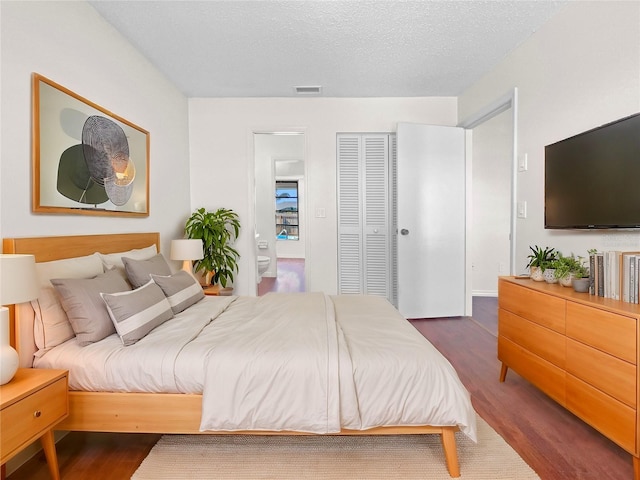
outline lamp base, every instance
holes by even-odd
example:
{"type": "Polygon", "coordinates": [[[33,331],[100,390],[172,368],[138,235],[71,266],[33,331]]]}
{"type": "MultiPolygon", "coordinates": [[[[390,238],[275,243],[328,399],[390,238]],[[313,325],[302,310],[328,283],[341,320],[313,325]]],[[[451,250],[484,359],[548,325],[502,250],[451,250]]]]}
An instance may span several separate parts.
{"type": "Polygon", "coordinates": [[[3,385],[9,382],[14,376],[18,368],[19,362],[19,357],[15,349],[10,345],[9,334],[9,310],[5,307],[0,307],[0,385],[3,385]]]}

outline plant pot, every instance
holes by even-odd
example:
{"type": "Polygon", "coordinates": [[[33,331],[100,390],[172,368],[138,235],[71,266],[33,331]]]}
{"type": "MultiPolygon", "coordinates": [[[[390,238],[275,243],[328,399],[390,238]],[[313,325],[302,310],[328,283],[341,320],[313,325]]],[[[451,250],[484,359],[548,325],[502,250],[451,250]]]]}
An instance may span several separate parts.
{"type": "Polygon", "coordinates": [[[558,280],[555,276],[555,269],[548,268],[543,272],[544,281],[551,284],[559,282],[558,281],[558,280]]]}
{"type": "Polygon", "coordinates": [[[531,268],[530,266],[530,278],[535,281],[544,281],[543,270],[539,267],[532,266],[531,268]]]}
{"type": "Polygon", "coordinates": [[[561,285],[565,287],[572,287],[572,282],[574,278],[574,273],[570,273],[562,277],[558,280],[561,285]]]}
{"type": "Polygon", "coordinates": [[[576,292],[585,293],[589,291],[590,281],[591,280],[587,277],[585,278],[573,278],[572,283],[573,287],[576,292]]]}

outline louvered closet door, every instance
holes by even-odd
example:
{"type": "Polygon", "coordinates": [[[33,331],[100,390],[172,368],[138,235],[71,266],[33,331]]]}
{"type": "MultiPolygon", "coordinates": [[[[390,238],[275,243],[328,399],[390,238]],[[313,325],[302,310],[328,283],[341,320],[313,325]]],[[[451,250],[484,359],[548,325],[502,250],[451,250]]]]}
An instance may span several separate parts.
{"type": "Polygon", "coordinates": [[[362,140],[364,154],[363,159],[364,167],[363,171],[364,175],[363,209],[364,229],[363,256],[365,285],[365,293],[382,296],[390,299],[390,291],[389,287],[390,279],[390,248],[388,231],[390,227],[389,216],[388,135],[364,135],[362,140]]]}
{"type": "Polygon", "coordinates": [[[360,160],[360,135],[338,135],[337,140],[338,174],[338,283],[339,293],[352,294],[364,293],[364,286],[363,269],[361,260],[362,244],[362,212],[360,196],[361,189],[360,160]]]}
{"type": "Polygon", "coordinates": [[[393,227],[392,222],[390,162],[390,147],[395,148],[395,143],[390,144],[390,136],[386,134],[339,134],[337,139],[338,173],[338,250],[339,293],[363,293],[383,296],[395,303],[391,263],[392,259],[392,247],[390,241],[390,232],[393,227]]]}

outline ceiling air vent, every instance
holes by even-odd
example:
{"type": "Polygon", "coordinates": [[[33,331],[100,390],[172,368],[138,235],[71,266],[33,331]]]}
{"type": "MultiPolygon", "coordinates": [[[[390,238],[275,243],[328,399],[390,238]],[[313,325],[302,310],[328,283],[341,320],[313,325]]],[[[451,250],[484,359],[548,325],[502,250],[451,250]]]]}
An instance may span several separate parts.
{"type": "Polygon", "coordinates": [[[297,86],[294,89],[297,95],[320,95],[322,90],[322,86],[297,86]]]}

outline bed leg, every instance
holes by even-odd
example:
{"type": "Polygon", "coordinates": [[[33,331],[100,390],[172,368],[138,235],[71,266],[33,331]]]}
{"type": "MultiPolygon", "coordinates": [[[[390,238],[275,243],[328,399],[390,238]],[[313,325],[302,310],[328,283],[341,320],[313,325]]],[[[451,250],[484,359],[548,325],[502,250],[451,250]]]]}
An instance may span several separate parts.
{"type": "Polygon", "coordinates": [[[455,436],[456,427],[443,427],[441,438],[447,466],[450,476],[455,478],[460,477],[460,470],[458,460],[455,436]]]}
{"type": "Polygon", "coordinates": [[[508,366],[503,362],[501,366],[501,368],[499,380],[501,383],[505,382],[506,377],[508,369],[508,366]]]}

